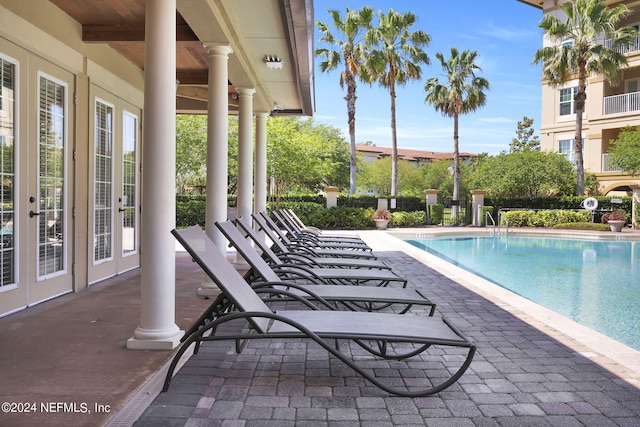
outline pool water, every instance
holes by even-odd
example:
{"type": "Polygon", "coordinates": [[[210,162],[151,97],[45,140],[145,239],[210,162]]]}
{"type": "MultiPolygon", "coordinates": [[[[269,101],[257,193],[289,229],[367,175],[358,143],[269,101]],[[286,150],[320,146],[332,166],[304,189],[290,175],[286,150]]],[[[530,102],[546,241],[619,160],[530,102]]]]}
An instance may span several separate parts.
{"type": "Polygon", "coordinates": [[[631,347],[640,351],[640,241],[617,240],[613,241],[510,236],[506,237],[449,237],[443,238],[403,238],[409,243],[461,267],[494,283],[631,347]]]}

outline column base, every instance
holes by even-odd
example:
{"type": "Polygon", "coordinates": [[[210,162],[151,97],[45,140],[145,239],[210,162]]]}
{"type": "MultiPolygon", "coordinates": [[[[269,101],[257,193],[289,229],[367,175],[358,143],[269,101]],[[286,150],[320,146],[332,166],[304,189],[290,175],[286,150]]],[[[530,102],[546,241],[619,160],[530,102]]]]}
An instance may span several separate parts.
{"type": "Polygon", "coordinates": [[[139,326],[135,329],[134,336],[127,340],[127,349],[138,350],[172,350],[176,348],[180,345],[180,340],[184,335],[184,330],[180,330],[177,326],[168,330],[161,331],[144,329],[139,326]]]}
{"type": "Polygon", "coordinates": [[[197,289],[196,294],[203,297],[207,299],[215,298],[222,292],[217,285],[211,281],[203,281],[199,289],[197,289]]]}

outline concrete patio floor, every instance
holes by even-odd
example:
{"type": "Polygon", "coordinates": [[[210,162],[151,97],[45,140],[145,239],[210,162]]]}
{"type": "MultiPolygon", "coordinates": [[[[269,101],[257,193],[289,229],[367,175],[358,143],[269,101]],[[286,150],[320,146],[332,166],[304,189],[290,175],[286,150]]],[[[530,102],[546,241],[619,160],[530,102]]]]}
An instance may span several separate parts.
{"type": "MultiPolygon", "coordinates": [[[[442,313],[474,341],[479,348],[471,367],[455,385],[437,395],[420,398],[400,398],[389,395],[366,383],[331,358],[324,351],[303,341],[274,342],[258,341],[250,343],[241,355],[234,354],[231,343],[204,344],[199,354],[191,357],[176,375],[168,392],[158,394],[163,380],[162,371],[173,352],[126,350],[125,343],[139,322],[139,271],[133,271],[93,286],[89,290],[65,296],[0,319],[0,402],[36,403],[38,412],[15,414],[0,412],[0,426],[95,426],[99,425],[174,426],[399,426],[404,425],[471,426],[640,426],[640,353],[556,315],[392,237],[383,232],[367,231],[360,233],[382,259],[409,280],[409,286],[423,288],[442,313]],[[42,412],[43,402],[48,407],[59,412],[42,412]]],[[[211,302],[195,295],[204,275],[185,253],[176,254],[177,281],[176,323],[184,330],[211,302]]],[[[385,374],[393,380],[405,376],[402,366],[391,364],[385,374]]]]}

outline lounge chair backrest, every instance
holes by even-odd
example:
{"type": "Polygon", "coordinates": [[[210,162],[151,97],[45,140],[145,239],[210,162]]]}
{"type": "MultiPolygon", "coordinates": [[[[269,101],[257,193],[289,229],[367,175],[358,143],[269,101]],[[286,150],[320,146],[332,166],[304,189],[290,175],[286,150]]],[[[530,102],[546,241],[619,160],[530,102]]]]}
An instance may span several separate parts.
{"type": "MultiPolygon", "coordinates": [[[[245,222],[239,219],[233,221],[238,229],[254,242],[255,246],[257,246],[263,254],[263,258],[267,258],[271,262],[275,264],[283,263],[282,259],[276,254],[256,231],[249,225],[245,222]]],[[[283,248],[283,253],[289,253],[289,250],[287,248],[283,248]]]]}
{"type": "Polygon", "coordinates": [[[297,229],[293,227],[284,215],[279,211],[272,211],[272,215],[275,217],[275,221],[288,233],[293,236],[299,235],[298,234],[300,230],[297,229]]]}
{"type": "Polygon", "coordinates": [[[274,244],[276,246],[277,246],[279,251],[283,252],[287,252],[288,250],[286,246],[280,238],[271,228],[266,222],[264,218],[261,214],[252,214],[253,218],[256,223],[265,233],[274,244]]]}
{"type": "Polygon", "coordinates": [[[299,229],[303,230],[303,229],[307,227],[305,225],[295,213],[292,209],[283,209],[284,214],[286,214],[291,220],[291,221],[295,223],[299,229]]]}
{"type": "Polygon", "coordinates": [[[252,246],[250,242],[246,239],[233,223],[229,221],[223,222],[216,222],[216,225],[247,262],[249,263],[256,273],[262,277],[262,279],[268,282],[277,282],[281,280],[278,276],[252,246]]]}
{"type": "Polygon", "coordinates": [[[258,213],[259,214],[268,228],[274,232],[284,243],[286,245],[292,244],[292,241],[287,237],[285,232],[279,228],[279,227],[271,217],[265,212],[258,213]]]}
{"type": "MultiPolygon", "coordinates": [[[[198,225],[190,228],[181,230],[172,230],[171,232],[203,270],[218,286],[221,290],[236,306],[242,312],[254,312],[273,313],[268,307],[215,245],[198,225]]],[[[249,319],[256,330],[265,334],[268,330],[269,318],[258,317],[249,319]]]]}

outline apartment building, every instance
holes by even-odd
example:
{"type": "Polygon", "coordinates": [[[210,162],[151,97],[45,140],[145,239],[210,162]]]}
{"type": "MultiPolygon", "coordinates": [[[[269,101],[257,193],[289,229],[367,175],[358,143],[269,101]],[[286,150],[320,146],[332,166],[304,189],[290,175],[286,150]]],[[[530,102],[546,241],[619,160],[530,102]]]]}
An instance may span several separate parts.
{"type": "MultiPolygon", "coordinates": [[[[627,126],[640,126],[640,40],[626,51],[628,65],[623,69],[621,81],[615,86],[597,76],[589,77],[587,83],[587,97],[585,111],[583,118],[583,154],[585,171],[596,175],[600,183],[600,192],[604,195],[631,195],[633,188],[640,188],[640,178],[630,176],[624,173],[609,161],[609,151],[612,141],[618,138],[620,131],[627,126]]],[[[571,160],[575,159],[574,145],[575,121],[574,98],[578,85],[577,78],[557,87],[551,86],[547,81],[542,80],[542,109],[540,129],[542,150],[563,153],[571,160]]],[[[541,10],[541,20],[544,15],[551,14],[562,20],[566,18],[560,7],[562,0],[518,0],[541,10]]],[[[612,0],[604,3],[611,5],[623,3],[632,11],[620,25],[639,27],[640,23],[640,2],[612,0]]],[[[542,43],[549,42],[545,37],[542,43]]],[[[606,44],[608,40],[601,40],[606,44]]]]}
{"type": "MultiPolygon", "coordinates": [[[[405,149],[397,148],[398,159],[408,161],[416,166],[427,164],[437,161],[444,160],[453,160],[453,152],[440,152],[417,150],[405,149]]],[[[356,150],[362,160],[366,162],[370,162],[387,157],[391,157],[393,150],[389,147],[382,147],[360,144],[356,146],[356,150]]],[[[465,152],[458,153],[462,162],[468,162],[471,158],[476,157],[476,154],[465,152]]]]}

